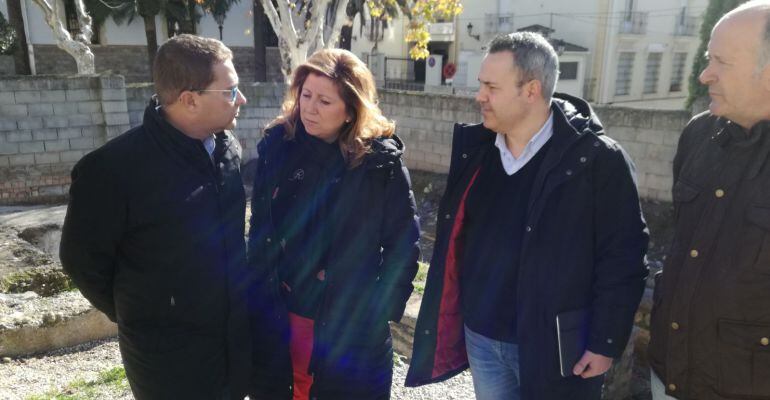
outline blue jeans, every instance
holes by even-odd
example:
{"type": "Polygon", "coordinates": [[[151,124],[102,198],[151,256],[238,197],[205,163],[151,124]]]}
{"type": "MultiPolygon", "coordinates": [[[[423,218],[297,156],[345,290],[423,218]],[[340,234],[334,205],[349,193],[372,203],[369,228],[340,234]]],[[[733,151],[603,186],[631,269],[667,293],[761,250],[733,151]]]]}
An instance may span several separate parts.
{"type": "Polygon", "coordinates": [[[520,400],[519,360],[518,345],[516,344],[498,341],[473,332],[465,325],[465,340],[475,392],[476,400],[520,400]]]}

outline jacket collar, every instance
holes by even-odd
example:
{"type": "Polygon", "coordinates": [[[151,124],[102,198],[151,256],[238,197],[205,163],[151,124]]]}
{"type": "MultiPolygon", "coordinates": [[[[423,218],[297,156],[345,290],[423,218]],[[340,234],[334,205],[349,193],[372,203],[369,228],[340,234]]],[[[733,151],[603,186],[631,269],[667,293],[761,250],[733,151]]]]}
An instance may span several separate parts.
{"type": "MultiPolygon", "coordinates": [[[[208,168],[211,162],[201,140],[191,138],[169,123],[162,115],[162,109],[156,96],[153,96],[145,110],[143,121],[143,125],[157,140],[170,147],[182,154],[184,158],[193,162],[200,168],[208,168]]],[[[222,131],[214,134],[216,145],[214,155],[215,159],[219,159],[232,145],[232,140],[226,132],[222,131]]]]}
{"type": "MultiPolygon", "coordinates": [[[[604,129],[600,120],[591,107],[585,100],[564,93],[555,93],[550,107],[553,112],[553,135],[551,139],[551,151],[561,154],[581,137],[588,133],[603,135],[604,129]]],[[[478,124],[478,131],[464,137],[462,145],[464,152],[472,152],[479,147],[494,144],[496,133],[478,124]]]]}

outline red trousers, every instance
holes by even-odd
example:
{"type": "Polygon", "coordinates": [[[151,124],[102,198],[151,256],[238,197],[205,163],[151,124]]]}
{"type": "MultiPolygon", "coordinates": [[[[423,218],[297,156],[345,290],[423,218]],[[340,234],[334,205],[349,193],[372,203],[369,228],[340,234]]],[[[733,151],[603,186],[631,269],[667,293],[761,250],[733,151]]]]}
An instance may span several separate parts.
{"type": "Polygon", "coordinates": [[[313,382],[313,377],[308,372],[313,346],[314,320],[303,317],[289,312],[290,334],[290,340],[289,347],[293,370],[293,400],[308,400],[309,396],[310,388],[313,382]]]}

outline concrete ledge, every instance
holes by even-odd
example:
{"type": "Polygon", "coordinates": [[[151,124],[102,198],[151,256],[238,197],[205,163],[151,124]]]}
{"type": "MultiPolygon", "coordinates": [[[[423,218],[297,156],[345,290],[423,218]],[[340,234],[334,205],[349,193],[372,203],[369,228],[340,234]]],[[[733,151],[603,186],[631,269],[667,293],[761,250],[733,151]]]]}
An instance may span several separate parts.
{"type": "Polygon", "coordinates": [[[75,345],[97,339],[117,336],[117,325],[113,323],[102,313],[94,309],[78,291],[70,291],[51,297],[40,297],[31,292],[17,295],[0,295],[0,346],[0,357],[10,357],[38,353],[75,345]]]}

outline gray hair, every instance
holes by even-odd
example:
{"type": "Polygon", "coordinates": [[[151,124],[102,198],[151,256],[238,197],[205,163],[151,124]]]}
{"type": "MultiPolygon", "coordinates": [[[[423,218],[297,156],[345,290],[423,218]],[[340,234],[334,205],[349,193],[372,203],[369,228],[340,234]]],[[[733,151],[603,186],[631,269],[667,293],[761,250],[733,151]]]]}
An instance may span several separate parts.
{"type": "Polygon", "coordinates": [[[757,50],[757,72],[761,71],[766,66],[770,63],[770,1],[766,0],[750,0],[738,6],[726,14],[722,19],[728,18],[736,14],[746,12],[757,12],[761,13],[764,19],[764,25],[762,31],[758,49],[757,50]]]}
{"type": "Polygon", "coordinates": [[[553,47],[541,34],[532,32],[515,32],[510,34],[498,35],[489,44],[487,54],[497,53],[507,51],[512,53],[514,64],[521,72],[523,81],[536,80],[541,82],[543,98],[549,103],[553,95],[558,77],[559,62],[557,54],[553,47]]]}

